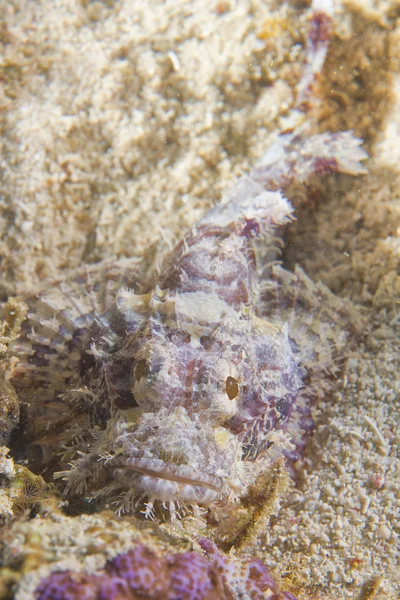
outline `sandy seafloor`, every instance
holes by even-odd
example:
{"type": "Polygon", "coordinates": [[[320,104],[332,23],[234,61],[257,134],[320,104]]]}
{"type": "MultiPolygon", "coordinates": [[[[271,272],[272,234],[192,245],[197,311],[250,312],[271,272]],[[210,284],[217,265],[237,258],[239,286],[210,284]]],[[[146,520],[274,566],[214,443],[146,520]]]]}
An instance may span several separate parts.
{"type": "MultiPolygon", "coordinates": [[[[45,278],[53,278],[69,268],[114,256],[137,256],[143,273],[199,218],[262,153],[274,133],[285,126],[281,118],[291,108],[305,55],[304,45],[307,22],[307,3],[265,0],[155,1],[0,0],[0,121],[1,125],[0,256],[0,293],[4,296],[32,290],[45,278]]],[[[334,292],[362,305],[371,328],[349,359],[331,394],[318,406],[316,430],[299,471],[300,487],[289,489],[256,546],[258,554],[278,571],[297,580],[299,597],[346,600],[367,598],[367,583],[374,581],[378,600],[395,600],[400,594],[399,542],[400,466],[398,455],[400,387],[399,374],[400,272],[400,2],[361,0],[336,6],[336,31],[318,90],[319,103],[314,106],[315,130],[353,129],[363,139],[370,156],[367,175],[329,177],[318,183],[320,202],[298,207],[298,222],[287,231],[286,264],[300,263],[311,278],[325,282],[334,292]]],[[[29,599],[34,579],[27,566],[16,597],[29,599]]],[[[35,519],[15,530],[13,554],[24,553],[22,527],[36,528],[35,519]]],[[[302,190],[288,190],[294,202],[305,195],[302,190]]],[[[11,552],[3,549],[5,564],[11,552]]]]}

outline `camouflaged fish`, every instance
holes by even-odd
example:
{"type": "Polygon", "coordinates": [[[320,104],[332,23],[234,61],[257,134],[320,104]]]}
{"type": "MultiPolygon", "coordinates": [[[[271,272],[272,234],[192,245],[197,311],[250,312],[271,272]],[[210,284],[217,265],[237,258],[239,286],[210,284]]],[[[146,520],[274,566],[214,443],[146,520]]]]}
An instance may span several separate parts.
{"type": "Polygon", "coordinates": [[[63,461],[71,465],[60,474],[67,480],[67,492],[107,498],[126,512],[145,502],[145,516],[153,516],[154,502],[168,508],[174,520],[177,509],[225,506],[242,496],[269,462],[284,453],[296,457],[313,426],[311,410],[316,398],[324,393],[345,349],[354,323],[351,305],[333,295],[324,285],[312,283],[300,268],[288,273],[275,262],[283,226],[293,220],[293,208],[281,191],[291,182],[301,183],[325,172],[364,173],[361,163],[367,156],[350,132],[308,136],[295,131],[278,136],[256,167],[238,180],[232,191],[191,229],[164,262],[153,290],[141,295],[133,291],[138,264],[130,259],[84,268],[73,278],[26,300],[30,309],[20,337],[10,349],[20,362],[14,367],[14,384],[22,400],[21,439],[36,470],[52,463],[66,440],[75,439],[64,447],[63,461]]]}
{"type": "MultiPolygon", "coordinates": [[[[263,280],[257,262],[257,242],[275,249],[274,237],[292,217],[293,209],[279,190],[291,181],[302,182],[315,172],[336,170],[353,174],[363,172],[360,162],[366,155],[349,132],[301,138],[293,134],[282,135],[253,170],[237,182],[230,195],[196,224],[166,260],[153,292],[138,296],[129,286],[129,261],[118,262],[105,273],[83,272],[73,285],[82,285],[88,298],[80,297],[64,284],[27,302],[34,307],[13,350],[20,360],[14,375],[14,384],[21,396],[33,405],[38,397],[45,432],[68,405],[65,423],[78,413],[89,419],[79,432],[84,441],[69,450],[73,467],[63,475],[68,479],[68,489],[78,493],[104,493],[128,511],[141,498],[147,499],[146,515],[151,515],[154,500],[168,505],[173,517],[176,505],[207,506],[230,502],[242,494],[264,466],[266,458],[301,442],[301,435],[312,427],[308,405],[324,388],[324,382],[337,366],[336,360],[347,344],[350,306],[333,296],[323,285],[314,285],[299,268],[292,274],[277,266],[263,267],[263,280]],[[98,297],[116,297],[101,313],[98,297]],[[93,298],[93,310],[84,306],[93,298]],[[123,286],[116,283],[124,272],[123,286]]],[[[38,426],[40,415],[36,414],[29,427],[38,426]]]]}

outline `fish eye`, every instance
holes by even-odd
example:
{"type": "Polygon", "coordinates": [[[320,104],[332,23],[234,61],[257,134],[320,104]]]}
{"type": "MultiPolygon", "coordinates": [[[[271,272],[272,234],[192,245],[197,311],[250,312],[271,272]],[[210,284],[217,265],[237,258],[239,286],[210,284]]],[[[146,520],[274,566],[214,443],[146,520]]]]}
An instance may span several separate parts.
{"type": "Polygon", "coordinates": [[[234,378],[230,376],[228,376],[225,382],[225,391],[229,399],[232,400],[234,399],[238,396],[239,392],[239,385],[238,381],[234,378]]]}
{"type": "Polygon", "coordinates": [[[145,359],[140,359],[136,364],[134,368],[134,376],[137,381],[141,381],[139,380],[143,378],[142,377],[146,376],[148,371],[147,363],[145,359]]]}

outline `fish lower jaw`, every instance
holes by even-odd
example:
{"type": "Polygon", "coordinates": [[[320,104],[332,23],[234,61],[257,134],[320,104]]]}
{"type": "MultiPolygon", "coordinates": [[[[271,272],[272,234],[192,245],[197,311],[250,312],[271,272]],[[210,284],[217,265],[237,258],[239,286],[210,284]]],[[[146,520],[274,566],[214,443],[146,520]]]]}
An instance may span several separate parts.
{"type": "Polygon", "coordinates": [[[135,490],[137,497],[141,498],[145,497],[149,498],[145,515],[150,517],[154,501],[158,501],[165,505],[169,504],[172,519],[176,505],[207,506],[219,500],[226,495],[227,491],[222,478],[210,475],[199,470],[183,465],[168,464],[159,459],[145,458],[129,458],[119,462],[113,468],[113,477],[122,487],[135,490]]]}

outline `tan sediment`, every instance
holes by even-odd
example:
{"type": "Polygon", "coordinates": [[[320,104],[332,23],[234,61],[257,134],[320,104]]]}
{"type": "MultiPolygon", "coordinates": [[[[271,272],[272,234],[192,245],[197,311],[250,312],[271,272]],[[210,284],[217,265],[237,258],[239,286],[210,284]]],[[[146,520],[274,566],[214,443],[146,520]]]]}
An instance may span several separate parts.
{"type": "MultiPolygon", "coordinates": [[[[1,295],[20,293],[71,267],[113,256],[141,257],[143,279],[153,262],[230,187],[231,182],[262,154],[281,117],[292,104],[303,58],[307,11],[292,2],[175,2],[144,3],[127,0],[119,2],[0,1],[2,52],[0,70],[1,186],[0,213],[1,295]]],[[[321,600],[365,598],[371,588],[377,600],[395,600],[399,594],[398,559],[400,465],[397,457],[400,392],[399,381],[400,262],[399,79],[400,18],[396,2],[359,0],[340,8],[337,30],[320,85],[321,104],[317,108],[321,129],[352,128],[365,139],[371,156],[368,175],[356,180],[346,176],[323,181],[315,205],[298,208],[298,222],[288,231],[287,265],[299,262],[312,279],[322,280],[336,292],[364,305],[373,329],[350,359],[332,394],[319,406],[316,433],[299,468],[300,487],[285,494],[279,512],[254,543],[255,551],[306,596],[312,593],[321,600]]],[[[289,190],[294,203],[304,190],[289,190]]]]}

